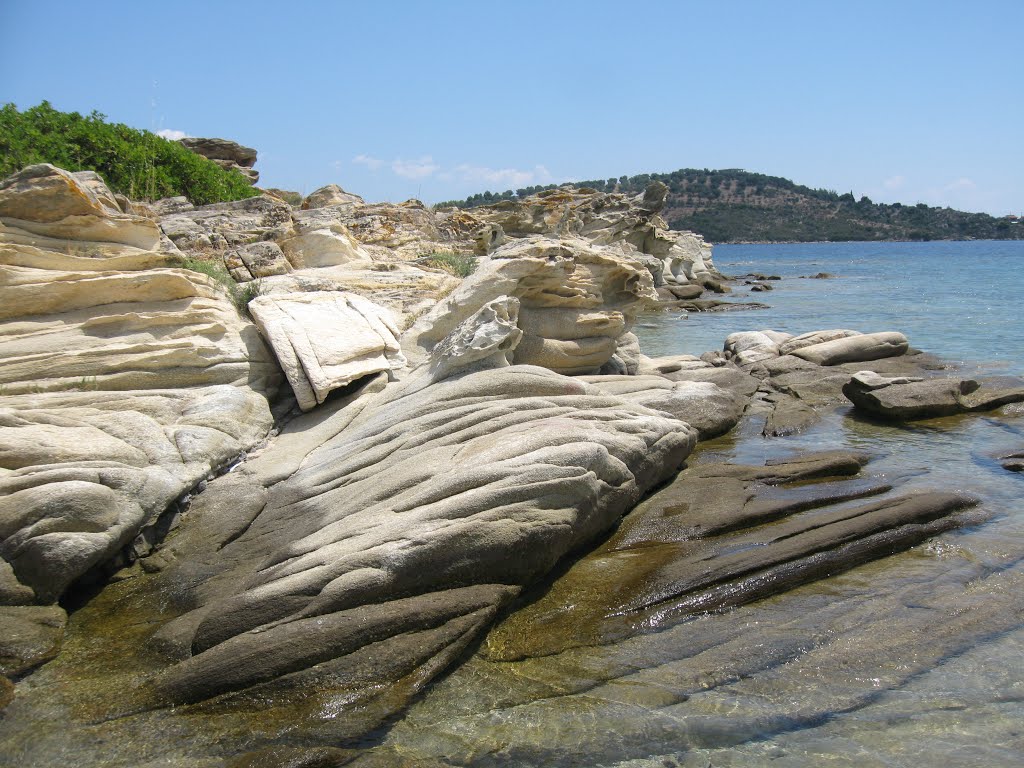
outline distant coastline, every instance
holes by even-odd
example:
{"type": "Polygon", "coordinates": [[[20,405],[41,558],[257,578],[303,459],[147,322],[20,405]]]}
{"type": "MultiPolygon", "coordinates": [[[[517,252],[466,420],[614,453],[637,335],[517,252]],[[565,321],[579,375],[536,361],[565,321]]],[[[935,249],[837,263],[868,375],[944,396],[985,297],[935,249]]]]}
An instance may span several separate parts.
{"type": "MultiPolygon", "coordinates": [[[[737,169],[719,170],[682,169],[672,172],[576,182],[571,186],[632,195],[641,194],[651,182],[660,181],[669,188],[662,216],[671,228],[696,232],[712,243],[866,242],[908,242],[949,240],[1024,240],[1024,225],[1019,218],[993,216],[919,204],[875,203],[866,197],[856,199],[852,193],[840,194],[833,190],[813,189],[782,178],[737,169]]],[[[461,200],[438,203],[438,207],[472,208],[516,199],[558,188],[556,184],[495,193],[483,192],[461,200]]]]}

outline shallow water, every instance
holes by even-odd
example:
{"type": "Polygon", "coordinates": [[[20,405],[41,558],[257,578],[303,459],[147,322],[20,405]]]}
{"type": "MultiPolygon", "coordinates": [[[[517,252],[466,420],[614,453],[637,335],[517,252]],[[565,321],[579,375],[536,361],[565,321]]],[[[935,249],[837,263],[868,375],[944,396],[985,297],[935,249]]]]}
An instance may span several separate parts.
{"type": "MultiPolygon", "coordinates": [[[[488,657],[486,640],[478,653],[437,683],[383,737],[379,756],[458,765],[702,766],[741,765],[1015,766],[1024,763],[1024,477],[1004,470],[993,456],[1024,447],[1024,407],[1010,406],[990,414],[923,421],[907,426],[887,426],[855,418],[850,408],[838,408],[805,434],[765,439],[752,422],[700,447],[691,461],[757,463],[798,452],[845,448],[871,453],[865,475],[909,489],[960,490],[980,497],[987,522],[941,535],[907,551],[748,605],[718,613],[665,620],[627,637],[615,636],[520,661],[500,662],[488,657]]],[[[644,318],[638,331],[644,351],[651,355],[719,350],[726,334],[765,327],[797,333],[830,327],[904,331],[916,347],[985,371],[1024,373],[1024,318],[1017,308],[1024,243],[931,243],[732,246],[715,248],[716,264],[725,273],[757,272],[782,275],[774,291],[753,296],[773,309],[680,317],[669,312],[644,318]],[[799,279],[820,272],[839,275],[831,280],[799,279]]],[[[580,606],[592,604],[603,580],[621,579],[622,558],[604,560],[600,547],[573,566],[598,575],[576,595],[580,606]]],[[[529,630],[568,634],[563,621],[529,630]]],[[[593,637],[580,608],[577,632],[593,637]]],[[[575,596],[555,590],[570,613],[575,596]]],[[[538,647],[573,646],[564,636],[538,647]]]]}
{"type": "Polygon", "coordinates": [[[908,336],[913,347],[940,355],[947,360],[1024,373],[1024,313],[1019,306],[1024,284],[1024,240],[920,243],[845,243],[715,246],[714,261],[723,274],[736,275],[755,273],[780,276],[772,292],[752,293],[742,284],[728,298],[760,301],[772,307],[768,310],[681,314],[668,312],[644,316],[637,331],[647,355],[696,354],[719,348],[729,332],[770,328],[795,334],[827,328],[850,328],[863,331],[900,330],[908,336]],[[823,272],[836,276],[825,280],[806,278],[823,272]]]}
{"type": "MultiPolygon", "coordinates": [[[[609,551],[615,536],[578,560],[562,578],[534,590],[535,606],[554,596],[565,604],[564,614],[549,621],[521,622],[530,605],[502,620],[468,658],[430,686],[406,712],[358,744],[340,744],[332,723],[337,713],[309,690],[304,710],[278,708],[256,723],[229,709],[219,712],[132,709],[129,686],[148,657],[118,652],[136,646],[170,607],[146,602],[129,581],[109,586],[90,606],[72,616],[65,655],[27,680],[30,687],[56,689],[48,709],[33,713],[38,729],[19,737],[19,765],[96,764],[96,754],[105,754],[113,765],[159,765],[170,755],[208,754],[211,768],[250,737],[285,746],[341,745],[354,766],[612,766],[654,768],[677,766],[921,766],[1017,766],[1024,762],[1024,476],[1004,471],[994,456],[1024,447],[1024,405],[1013,405],[992,413],[887,426],[856,418],[848,407],[835,408],[804,434],[765,439],[754,419],[697,449],[690,464],[726,461],[753,464],[806,451],[850,449],[873,455],[858,483],[899,485],[899,493],[915,489],[959,490],[979,497],[986,521],[938,536],[914,548],[737,608],[697,615],[651,614],[645,624],[628,628],[592,619],[596,608],[646,586],[629,580],[630,558],[609,551]],[[102,656],[113,651],[105,668],[74,667],[76,659],[102,656]],[[104,640],[103,622],[117,619],[116,641],[104,640]],[[106,715],[110,700],[124,700],[124,716],[106,715]],[[501,656],[509,646],[529,651],[501,656]]],[[[944,357],[1009,372],[1024,372],[1023,324],[1014,299],[1024,277],[1012,269],[1024,256],[1024,244],[941,243],[796,246],[733,246],[716,249],[716,261],[727,274],[751,271],[783,275],[775,291],[755,297],[774,305],[770,310],[679,318],[664,312],[644,319],[638,333],[648,355],[718,349],[729,332],[770,327],[797,332],[833,327],[905,331],[913,345],[944,357]],[[794,277],[824,271],[841,275],[832,281],[794,277]],[[896,267],[902,281],[878,280],[896,267]],[[935,281],[952,273],[963,275],[959,283],[935,281]]],[[[640,510],[627,517],[618,533],[628,531],[640,510]]]]}

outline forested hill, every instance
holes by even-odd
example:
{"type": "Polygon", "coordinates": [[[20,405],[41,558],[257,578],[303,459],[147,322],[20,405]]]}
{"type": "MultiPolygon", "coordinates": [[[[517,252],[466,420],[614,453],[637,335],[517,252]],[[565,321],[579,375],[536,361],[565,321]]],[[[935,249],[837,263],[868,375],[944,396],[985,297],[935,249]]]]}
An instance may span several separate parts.
{"type": "MultiPolygon", "coordinates": [[[[980,213],[969,213],[919,204],[912,205],[872,203],[871,199],[798,185],[789,180],[741,170],[684,169],[673,172],[577,182],[574,186],[634,194],[642,192],[651,181],[662,181],[670,188],[663,216],[673,228],[696,231],[711,242],[894,240],[983,239],[1024,239],[1024,223],[980,213]]],[[[559,185],[530,187],[498,194],[487,192],[462,200],[439,204],[471,207],[524,196],[559,185]]]]}

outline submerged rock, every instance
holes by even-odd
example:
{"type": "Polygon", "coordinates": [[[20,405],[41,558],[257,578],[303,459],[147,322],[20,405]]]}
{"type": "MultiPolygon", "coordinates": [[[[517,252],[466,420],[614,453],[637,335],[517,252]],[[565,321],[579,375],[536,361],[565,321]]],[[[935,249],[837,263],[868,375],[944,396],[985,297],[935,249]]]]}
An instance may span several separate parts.
{"type": "Polygon", "coordinates": [[[844,570],[913,545],[943,531],[979,519],[966,512],[978,501],[962,493],[909,493],[851,506],[853,500],[890,493],[892,485],[873,481],[837,479],[857,476],[869,457],[844,451],[801,455],[756,466],[725,463],[698,464],[683,471],[671,484],[644,501],[626,518],[609,541],[571,567],[543,598],[534,596],[489,633],[484,655],[498,662],[562,652],[573,647],[607,643],[670,626],[686,616],[744,604],[844,570]]]}

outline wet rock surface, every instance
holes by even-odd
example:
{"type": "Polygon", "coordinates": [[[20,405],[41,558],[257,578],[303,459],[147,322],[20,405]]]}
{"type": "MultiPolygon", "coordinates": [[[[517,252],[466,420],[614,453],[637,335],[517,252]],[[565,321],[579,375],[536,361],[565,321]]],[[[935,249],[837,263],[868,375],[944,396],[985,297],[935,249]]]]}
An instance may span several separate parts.
{"type": "MultiPolygon", "coordinates": [[[[658,216],[666,189],[656,183],[638,198],[564,189],[477,211],[431,211],[418,202],[371,205],[337,187],[318,189],[301,211],[272,196],[198,209],[179,199],[146,206],[112,196],[98,177],[42,167],[0,188],[0,254],[9,295],[0,418],[0,745],[17,765],[204,766],[350,765],[747,764],[784,757],[814,765],[815,739],[862,741],[874,717],[899,722],[902,694],[916,688],[939,703],[926,714],[939,724],[961,703],[942,700],[942,676],[966,664],[1015,665],[1024,590],[1018,517],[1019,412],[891,425],[854,417],[842,391],[853,380],[868,393],[918,387],[945,393],[940,362],[911,350],[902,334],[833,329],[794,336],[769,329],[732,335],[719,353],[646,359],[631,329],[644,307],[728,289],[700,238],[667,231],[658,216]],[[182,268],[182,254],[217,258],[259,297],[251,308],[277,353],[273,357],[219,281],[182,268]],[[472,252],[481,257],[476,275],[460,282],[423,256],[472,252]],[[281,366],[307,414],[285,398],[275,404],[278,434],[263,444],[281,366]],[[400,345],[420,367],[385,373],[400,366],[400,345]]],[[[971,700],[1000,742],[984,754],[999,761],[1014,750],[1000,711],[1020,684],[1004,672],[996,693],[971,700]]],[[[958,384],[954,398],[966,410],[1000,405],[989,388],[958,384]]],[[[695,310],[720,300],[690,298],[695,310]]]]}

